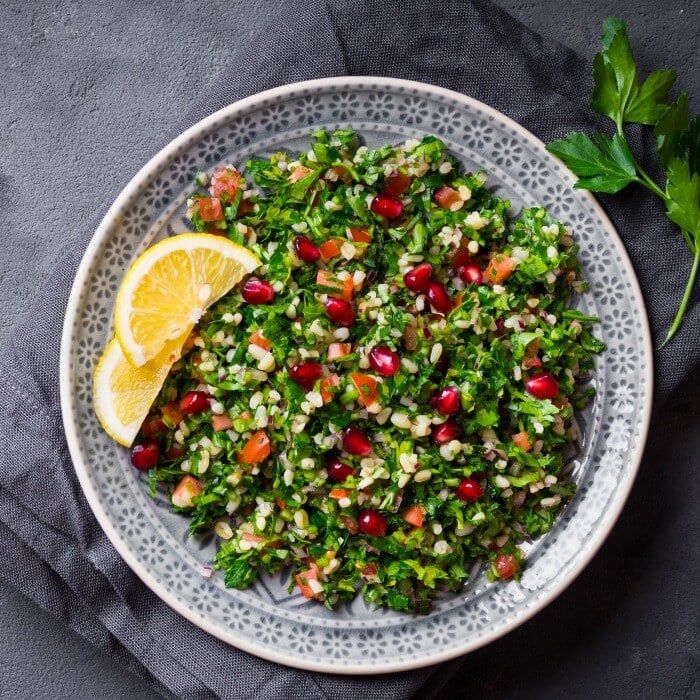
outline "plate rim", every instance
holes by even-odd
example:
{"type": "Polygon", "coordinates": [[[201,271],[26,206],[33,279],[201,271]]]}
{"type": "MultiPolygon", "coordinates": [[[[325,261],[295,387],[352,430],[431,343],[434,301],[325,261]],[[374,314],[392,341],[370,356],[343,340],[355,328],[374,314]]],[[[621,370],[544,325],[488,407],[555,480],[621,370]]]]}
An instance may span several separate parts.
{"type": "Polygon", "coordinates": [[[578,190],[593,207],[617,251],[630,280],[632,296],[639,298],[640,328],[647,362],[643,378],[644,394],[640,398],[639,437],[626,481],[617,488],[617,501],[582,557],[551,591],[546,592],[516,618],[480,638],[430,657],[370,665],[359,663],[338,667],[331,663],[289,657],[274,648],[262,648],[249,644],[245,638],[236,638],[199,616],[145,570],[110,521],[107,511],[100,505],[97,493],[88,477],[88,466],[83,460],[78,446],[80,435],[76,418],[69,409],[71,401],[71,339],[79,308],[79,300],[93,259],[120,210],[138,188],[146,175],[176,153],[196,132],[209,128],[232,112],[269,100],[277,99],[295,91],[314,89],[336,89],[339,83],[357,87],[371,83],[379,87],[414,89],[430,92],[480,110],[511,128],[531,144],[537,153],[558,163],[572,186],[576,178],[560,159],[548,152],[540,139],[511,118],[485,103],[456,91],[423,82],[380,76],[335,76],[286,84],[254,94],[227,105],[198,121],[164,146],[133,175],[109,208],[95,231],[83,255],[71,288],[63,324],[59,365],[59,383],[62,420],[70,457],[84,495],[98,523],[123,560],[147,587],[177,613],[206,632],[234,647],[261,658],[301,670],[353,675],[373,675],[412,670],[444,662],[469,653],[498,639],[524,623],[555,600],[591,562],[609,536],[627,502],[643,457],[652,412],[654,364],[652,339],[644,298],[635,271],[623,242],[602,206],[589,191],[578,190]]]}

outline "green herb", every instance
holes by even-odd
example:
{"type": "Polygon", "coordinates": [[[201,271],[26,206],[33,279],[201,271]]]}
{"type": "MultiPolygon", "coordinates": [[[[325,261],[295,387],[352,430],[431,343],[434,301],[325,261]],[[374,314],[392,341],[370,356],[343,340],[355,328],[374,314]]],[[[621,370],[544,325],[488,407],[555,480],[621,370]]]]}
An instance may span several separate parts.
{"type": "Polygon", "coordinates": [[[700,117],[689,119],[687,94],[682,92],[673,104],[668,105],[668,94],[677,77],[672,70],[654,70],[640,86],[625,23],[617,18],[607,18],[603,24],[601,37],[602,51],[594,56],[593,67],[594,86],[591,107],[597,112],[610,118],[616,125],[617,133],[612,136],[597,134],[592,138],[582,133],[572,132],[563,139],[550,142],[546,148],[562,160],[579,178],[575,187],[596,192],[615,193],[632,183],[644,186],[663,200],[668,218],[679,227],[693,257],[693,262],[679,308],[661,348],[672,338],[680,326],[692,294],[700,265],[700,117]],[[628,123],[654,126],[658,159],[665,170],[666,185],[664,190],[650,177],[635,159],[625,138],[623,126],[628,123]]]}
{"type": "MultiPolygon", "coordinates": [[[[196,326],[191,350],[175,365],[156,402],[153,413],[192,390],[207,390],[212,410],[167,421],[155,438],[165,459],[148,476],[155,497],[186,479],[196,479],[197,496],[175,511],[190,516],[190,534],[205,537],[212,528],[220,540],[214,568],[223,572],[226,586],[245,589],[262,573],[291,568],[290,587],[331,607],[362,593],[368,602],[407,612],[427,613],[437,592],[458,590],[477,561],[490,562],[491,578],[517,578],[523,556],[518,546],[526,537],[547,532],[575,488],[563,466],[564,449],[572,444],[572,404],[583,405],[591,395],[574,384],[593,367],[593,354],[605,348],[590,332],[597,319],[568,308],[574,292],[585,287],[571,233],[541,207],[526,209],[509,221],[507,203],[485,188],[486,173],[465,174],[436,137],[372,149],[361,146],[353,131],[315,132],[310,150],[250,160],[216,227],[233,239],[249,246],[264,263],[256,273],[274,287],[274,299],[268,304],[247,304],[238,286],[212,306],[196,326]],[[483,271],[495,255],[517,255],[516,269],[498,286],[463,282],[452,263],[464,246],[483,271]],[[433,314],[428,301],[406,288],[404,274],[425,260],[455,305],[450,313],[433,314]],[[370,204],[398,172],[405,176],[401,216],[387,221],[370,204]],[[341,331],[323,307],[326,295],[337,295],[351,278],[355,323],[341,331]],[[353,253],[302,261],[294,252],[299,234],[321,250],[328,241],[352,245],[353,253]],[[435,438],[446,417],[431,400],[448,386],[460,391],[448,419],[459,431],[449,439],[435,438]],[[394,374],[378,377],[367,356],[376,346],[386,346],[402,359],[394,374]],[[557,402],[527,393],[527,378],[545,370],[557,378],[557,402]],[[340,432],[350,425],[372,442],[369,456],[345,449],[340,432]],[[322,373],[311,387],[296,383],[294,367],[309,361],[320,364],[322,373]],[[440,207],[434,196],[442,188],[463,189],[457,210],[440,207]],[[245,458],[246,446],[262,431],[269,443],[269,457],[245,458]],[[386,525],[383,533],[360,527],[362,514],[370,511],[386,525]],[[465,478],[475,481],[482,493],[474,500],[457,495],[465,478]],[[267,339],[274,362],[259,367],[261,347],[250,341],[267,339]],[[331,474],[329,457],[340,460],[349,472],[331,474]]],[[[208,177],[201,177],[192,201],[205,195],[208,177]]],[[[200,230],[211,230],[192,206],[194,223],[200,230]]],[[[618,146],[610,142],[608,158],[614,165],[618,146]]]]}

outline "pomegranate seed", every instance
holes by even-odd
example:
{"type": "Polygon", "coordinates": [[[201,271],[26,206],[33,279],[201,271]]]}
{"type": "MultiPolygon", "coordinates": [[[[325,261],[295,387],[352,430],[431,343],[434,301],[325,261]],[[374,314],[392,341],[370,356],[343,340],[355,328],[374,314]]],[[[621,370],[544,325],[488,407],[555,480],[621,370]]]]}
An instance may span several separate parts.
{"type": "Polygon", "coordinates": [[[378,373],[384,376],[393,376],[398,372],[400,364],[400,359],[398,354],[386,346],[375,346],[371,351],[369,355],[369,361],[372,368],[378,373]]]}
{"type": "MultiPolygon", "coordinates": [[[[434,408],[444,415],[450,415],[455,413],[460,409],[461,392],[457,387],[449,386],[441,390],[434,398],[434,408]]],[[[431,399],[431,405],[433,405],[433,401],[431,399]]]]}
{"type": "Polygon", "coordinates": [[[478,285],[483,283],[483,273],[478,264],[472,262],[465,265],[459,269],[459,276],[465,284],[476,284],[478,285]]]}
{"type": "Polygon", "coordinates": [[[336,482],[344,482],[346,478],[356,473],[354,468],[334,457],[332,457],[327,460],[325,467],[327,471],[329,480],[336,482]]]}
{"type": "Polygon", "coordinates": [[[404,283],[407,289],[417,293],[427,291],[432,274],[432,265],[429,263],[423,263],[408,271],[404,276],[404,283]]]}
{"type": "Polygon", "coordinates": [[[394,196],[398,196],[406,192],[410,185],[410,177],[406,174],[397,170],[395,170],[386,177],[384,191],[388,194],[394,196]]]}
{"type": "Polygon", "coordinates": [[[403,203],[394,196],[385,193],[381,193],[372,200],[370,207],[372,212],[388,219],[394,219],[400,216],[403,211],[403,203]]]}
{"type": "Polygon", "coordinates": [[[177,445],[171,445],[166,453],[166,458],[170,460],[178,459],[186,455],[186,451],[177,445]]]}
{"type": "Polygon", "coordinates": [[[158,463],[160,456],[160,451],[158,445],[154,442],[150,441],[142,444],[138,444],[133,447],[131,451],[131,462],[134,467],[141,471],[145,471],[154,468],[158,463]]]}
{"type": "Polygon", "coordinates": [[[483,494],[483,489],[477,481],[471,478],[464,478],[455,491],[455,496],[460,500],[467,502],[473,502],[479,499],[483,494]]]}
{"type": "Polygon", "coordinates": [[[358,523],[360,532],[369,535],[377,537],[381,537],[385,535],[387,526],[387,518],[376,511],[369,509],[360,512],[358,523]]]}
{"type": "Polygon", "coordinates": [[[289,372],[291,379],[307,392],[312,390],[316,381],[322,376],[322,366],[318,363],[314,361],[307,361],[294,365],[289,372]]]}
{"type": "Polygon", "coordinates": [[[190,391],[183,396],[179,402],[179,407],[182,412],[187,415],[192,415],[199,414],[209,409],[208,395],[204,392],[200,391],[190,391]]]}
{"type": "Polygon", "coordinates": [[[351,426],[344,430],[342,436],[343,447],[350,455],[367,456],[371,453],[372,449],[371,443],[364,433],[360,429],[351,426]]]}
{"type": "Polygon", "coordinates": [[[302,236],[297,236],[294,241],[294,248],[297,255],[302,261],[312,263],[320,258],[320,250],[308,237],[302,236]]]}
{"type": "Polygon", "coordinates": [[[250,278],[244,285],[242,292],[243,299],[248,303],[253,304],[266,304],[271,302],[274,297],[274,291],[271,285],[266,281],[255,278],[250,278]]]}
{"type": "Polygon", "coordinates": [[[468,249],[468,242],[466,239],[462,239],[458,248],[451,261],[451,266],[458,269],[471,261],[471,255],[468,249]]]}
{"type": "Polygon", "coordinates": [[[428,284],[427,295],[429,301],[434,311],[443,314],[448,314],[452,309],[452,302],[444,285],[439,282],[433,281],[428,284]]]}
{"type": "Polygon", "coordinates": [[[454,421],[447,421],[447,422],[436,426],[433,430],[432,435],[432,440],[435,445],[441,445],[451,441],[460,437],[461,433],[460,427],[454,421]]]}
{"type": "Polygon", "coordinates": [[[534,375],[527,379],[525,387],[527,392],[537,399],[551,399],[556,398],[559,392],[559,386],[557,381],[551,373],[547,372],[544,372],[534,375]]]}
{"type": "Polygon", "coordinates": [[[343,299],[335,298],[328,298],[325,303],[325,308],[328,316],[334,321],[343,326],[352,326],[355,322],[355,313],[350,302],[343,299]]]}

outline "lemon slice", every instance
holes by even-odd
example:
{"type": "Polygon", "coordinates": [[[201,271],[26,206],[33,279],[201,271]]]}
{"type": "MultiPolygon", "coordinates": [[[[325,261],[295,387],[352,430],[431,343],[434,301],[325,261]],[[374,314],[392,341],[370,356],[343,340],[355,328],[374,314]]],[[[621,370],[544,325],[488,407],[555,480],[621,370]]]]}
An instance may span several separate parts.
{"type": "Polygon", "coordinates": [[[93,401],[96,414],[106,432],[120,444],[130,447],[160,390],[171,367],[179,357],[187,334],[180,339],[169,342],[161,353],[155,359],[145,363],[140,367],[133,366],[125,357],[118,341],[113,338],[108,344],[95,370],[93,380],[93,401]]]}
{"type": "Polygon", "coordinates": [[[141,254],[128,270],[117,295],[115,309],[115,335],[127,359],[135,366],[140,366],[156,357],[169,341],[180,337],[186,329],[196,324],[206,309],[225,294],[246,275],[260,265],[260,260],[245,248],[221,236],[198,233],[185,233],[162,240],[141,254]]]}

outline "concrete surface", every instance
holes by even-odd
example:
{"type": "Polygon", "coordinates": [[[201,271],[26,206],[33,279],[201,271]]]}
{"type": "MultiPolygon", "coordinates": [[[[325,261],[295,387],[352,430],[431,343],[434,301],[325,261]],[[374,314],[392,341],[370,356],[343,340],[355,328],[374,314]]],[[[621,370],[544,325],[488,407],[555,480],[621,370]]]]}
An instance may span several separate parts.
{"type": "MultiPolygon", "coordinates": [[[[0,254],[0,343],[5,341],[18,316],[24,312],[63,246],[90,218],[94,210],[107,207],[99,193],[115,190],[154,153],[153,129],[166,131],[227,62],[227,47],[251,33],[267,6],[238,0],[96,3],[85,0],[38,2],[0,1],[0,206],[3,212],[0,254]],[[151,66],[148,80],[131,79],[143,64],[151,66]]],[[[616,529],[592,564],[556,602],[527,624],[499,642],[470,655],[442,697],[516,698],[543,697],[698,698],[698,571],[697,538],[679,546],[679,540],[698,532],[698,455],[700,451],[700,418],[683,402],[670,411],[669,432],[654,438],[631,498],[616,529]],[[579,633],[578,648],[562,648],[563,632],[574,625],[579,633]],[[580,615],[584,600],[591,614],[580,615]]],[[[158,698],[143,682],[94,649],[64,625],[0,581],[0,699],[137,698],[158,698]]],[[[695,102],[700,88],[699,11],[693,0],[613,0],[598,2],[498,0],[501,5],[526,24],[590,57],[595,52],[601,19],[612,13],[625,18],[642,73],[657,67],[673,67],[695,102]]]]}

